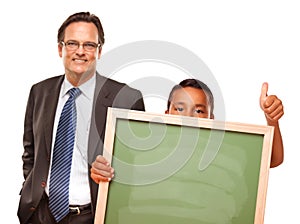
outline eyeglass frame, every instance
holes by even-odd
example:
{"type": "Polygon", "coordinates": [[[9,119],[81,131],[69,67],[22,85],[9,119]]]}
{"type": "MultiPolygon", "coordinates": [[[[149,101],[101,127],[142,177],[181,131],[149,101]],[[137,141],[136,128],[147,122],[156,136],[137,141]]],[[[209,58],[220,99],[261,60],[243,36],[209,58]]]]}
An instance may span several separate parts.
{"type": "Polygon", "coordinates": [[[81,45],[85,51],[91,52],[95,50],[99,47],[101,47],[101,43],[98,43],[98,44],[94,42],[86,41],[88,42],[79,43],[81,42],[73,40],[69,40],[65,42],[64,41],[60,41],[60,43],[61,45],[66,47],[67,50],[74,51],[78,49],[81,45]],[[68,42],[74,42],[72,43],[76,44],[76,48],[72,49],[70,49],[70,45],[68,45],[68,42]],[[94,48],[90,50],[85,48],[88,46],[85,44],[95,44],[94,48]]]}

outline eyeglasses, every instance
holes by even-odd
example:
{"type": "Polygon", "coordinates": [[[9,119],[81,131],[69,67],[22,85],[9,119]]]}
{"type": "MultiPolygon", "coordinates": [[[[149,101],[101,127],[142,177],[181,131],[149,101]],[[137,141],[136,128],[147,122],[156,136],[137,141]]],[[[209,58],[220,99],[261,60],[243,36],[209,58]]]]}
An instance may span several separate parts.
{"type": "Polygon", "coordinates": [[[93,51],[100,46],[100,43],[96,44],[98,43],[90,42],[85,42],[81,44],[77,41],[70,40],[66,42],[61,41],[61,44],[67,48],[67,50],[72,50],[70,51],[76,50],[82,45],[84,50],[89,51],[93,51]]]}

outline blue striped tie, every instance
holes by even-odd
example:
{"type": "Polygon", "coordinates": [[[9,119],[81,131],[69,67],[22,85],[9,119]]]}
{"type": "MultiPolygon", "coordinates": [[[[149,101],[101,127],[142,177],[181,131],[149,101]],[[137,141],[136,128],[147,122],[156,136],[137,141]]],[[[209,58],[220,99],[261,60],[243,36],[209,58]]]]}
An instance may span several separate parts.
{"type": "Polygon", "coordinates": [[[49,207],[56,221],[58,222],[66,216],[69,212],[69,188],[70,172],[72,160],[76,126],[76,107],[75,100],[77,96],[82,92],[77,88],[73,88],[68,91],[70,96],[63,108],[58,125],[54,147],[53,152],[52,165],[50,178],[49,195],[49,207]]]}

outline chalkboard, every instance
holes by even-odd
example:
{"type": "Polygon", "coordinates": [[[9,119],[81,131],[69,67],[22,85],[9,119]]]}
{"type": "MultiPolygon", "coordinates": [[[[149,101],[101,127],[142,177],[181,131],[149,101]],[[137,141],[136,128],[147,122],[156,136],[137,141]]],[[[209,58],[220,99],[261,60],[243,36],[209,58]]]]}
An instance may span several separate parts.
{"type": "Polygon", "coordinates": [[[115,170],[115,178],[110,182],[100,182],[99,187],[98,199],[95,218],[95,224],[180,224],[184,223],[193,224],[242,224],[263,223],[269,169],[274,127],[268,126],[228,122],[205,119],[158,114],[120,109],[109,108],[108,112],[104,148],[104,156],[110,161],[115,170]]]}

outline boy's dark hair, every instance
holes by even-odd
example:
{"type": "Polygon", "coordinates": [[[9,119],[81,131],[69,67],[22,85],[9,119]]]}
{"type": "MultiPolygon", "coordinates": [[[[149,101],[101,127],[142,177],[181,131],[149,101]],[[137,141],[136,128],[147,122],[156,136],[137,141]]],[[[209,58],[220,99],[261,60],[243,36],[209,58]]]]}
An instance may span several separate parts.
{"type": "Polygon", "coordinates": [[[92,14],[89,13],[91,12],[79,12],[70,16],[66,19],[58,30],[57,41],[59,43],[64,40],[65,30],[67,26],[74,22],[83,22],[92,23],[97,27],[99,39],[98,42],[101,46],[103,45],[105,41],[104,36],[104,32],[100,20],[96,15],[92,14]]]}
{"type": "Polygon", "coordinates": [[[167,109],[169,109],[171,102],[173,94],[176,90],[181,89],[185,87],[191,87],[203,90],[208,100],[208,102],[210,106],[210,114],[213,115],[214,105],[214,98],[212,93],[209,87],[204,83],[199,80],[195,79],[185,79],[178,84],[173,87],[169,95],[167,106],[167,109]]]}

